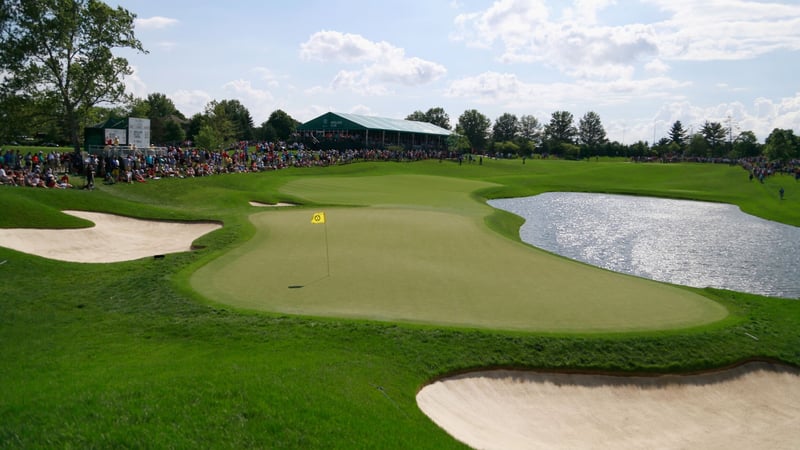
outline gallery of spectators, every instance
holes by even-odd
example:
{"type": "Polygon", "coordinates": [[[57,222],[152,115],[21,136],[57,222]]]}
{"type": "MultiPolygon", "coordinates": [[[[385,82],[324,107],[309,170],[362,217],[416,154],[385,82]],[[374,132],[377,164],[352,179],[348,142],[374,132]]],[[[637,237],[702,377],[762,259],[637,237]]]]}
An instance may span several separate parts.
{"type": "Polygon", "coordinates": [[[345,113],[328,112],[301,125],[296,129],[301,139],[308,147],[319,149],[387,149],[393,147],[401,147],[406,150],[443,150],[447,148],[447,139],[453,132],[430,123],[415,121],[367,116],[345,113]]]}

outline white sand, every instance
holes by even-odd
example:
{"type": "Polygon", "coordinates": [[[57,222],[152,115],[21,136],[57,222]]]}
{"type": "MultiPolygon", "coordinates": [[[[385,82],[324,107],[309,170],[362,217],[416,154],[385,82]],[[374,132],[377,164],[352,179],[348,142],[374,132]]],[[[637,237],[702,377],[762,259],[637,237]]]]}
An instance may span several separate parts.
{"type": "Polygon", "coordinates": [[[78,229],[0,229],[0,246],[52,259],[73,262],[100,263],[120,262],[170,253],[184,252],[191,250],[192,242],[202,236],[221,227],[218,223],[184,223],[143,220],[102,213],[79,211],[64,211],[62,212],[94,222],[94,227],[78,229]]]}
{"type": "Polygon", "coordinates": [[[432,420],[457,439],[475,448],[489,449],[800,449],[800,371],[765,363],[750,363],[734,369],[701,375],[646,377],[625,377],[575,374],[559,374],[500,370],[466,374],[437,381],[422,389],[417,396],[418,405],[432,420]]]}
{"type": "Polygon", "coordinates": [[[260,207],[286,207],[295,206],[294,204],[288,203],[284,203],[280,202],[275,204],[271,204],[254,201],[250,201],[249,203],[251,206],[260,207]]]}

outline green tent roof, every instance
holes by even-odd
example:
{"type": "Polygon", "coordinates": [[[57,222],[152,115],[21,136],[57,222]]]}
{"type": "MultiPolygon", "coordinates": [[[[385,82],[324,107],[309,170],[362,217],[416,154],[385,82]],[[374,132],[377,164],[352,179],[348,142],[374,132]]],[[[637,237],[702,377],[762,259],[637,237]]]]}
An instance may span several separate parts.
{"type": "Polygon", "coordinates": [[[301,131],[370,130],[400,132],[422,134],[448,136],[453,133],[451,131],[429,123],[424,122],[357,115],[356,114],[328,112],[299,126],[297,131],[301,131]]]}

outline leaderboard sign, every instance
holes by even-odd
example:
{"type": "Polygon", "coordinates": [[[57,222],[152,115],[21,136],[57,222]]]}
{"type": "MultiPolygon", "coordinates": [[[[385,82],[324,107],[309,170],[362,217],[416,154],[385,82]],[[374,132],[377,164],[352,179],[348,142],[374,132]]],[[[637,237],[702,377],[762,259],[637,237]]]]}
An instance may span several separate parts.
{"type": "MultiPolygon", "coordinates": [[[[130,145],[135,148],[148,148],[150,145],[150,119],[134,118],[127,118],[127,129],[121,128],[104,128],[104,143],[112,145],[121,145],[125,146],[130,145]]],[[[124,123],[118,123],[120,126],[124,123]]]]}
{"type": "Polygon", "coordinates": [[[150,145],[150,119],[134,118],[128,118],[128,143],[137,148],[148,148],[150,145]]]}

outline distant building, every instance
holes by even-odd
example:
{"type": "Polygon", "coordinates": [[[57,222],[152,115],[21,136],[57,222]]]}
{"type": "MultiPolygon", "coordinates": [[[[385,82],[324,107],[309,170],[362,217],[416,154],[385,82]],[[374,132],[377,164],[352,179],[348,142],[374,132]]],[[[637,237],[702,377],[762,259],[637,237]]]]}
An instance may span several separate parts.
{"type": "Polygon", "coordinates": [[[328,112],[299,126],[297,130],[303,143],[311,148],[328,149],[361,149],[365,148],[382,149],[392,146],[398,146],[407,149],[447,149],[447,139],[453,132],[435,125],[425,122],[357,115],[353,114],[328,112]]]}

